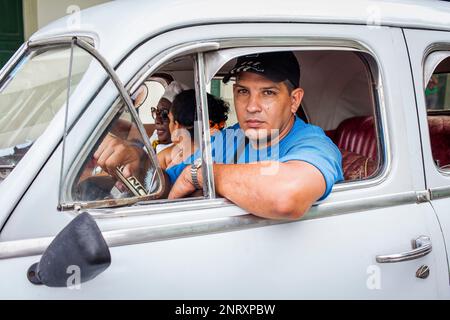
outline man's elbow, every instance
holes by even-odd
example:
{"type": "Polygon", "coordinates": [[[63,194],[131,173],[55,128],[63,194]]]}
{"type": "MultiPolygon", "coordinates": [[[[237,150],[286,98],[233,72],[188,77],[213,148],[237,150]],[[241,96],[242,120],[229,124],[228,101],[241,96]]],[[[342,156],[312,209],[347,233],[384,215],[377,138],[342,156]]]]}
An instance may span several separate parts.
{"type": "Polygon", "coordinates": [[[286,220],[297,220],[301,218],[308,212],[311,207],[313,203],[309,201],[303,199],[301,200],[293,195],[287,195],[279,198],[276,202],[274,207],[274,211],[275,216],[279,217],[279,219],[286,220]]]}

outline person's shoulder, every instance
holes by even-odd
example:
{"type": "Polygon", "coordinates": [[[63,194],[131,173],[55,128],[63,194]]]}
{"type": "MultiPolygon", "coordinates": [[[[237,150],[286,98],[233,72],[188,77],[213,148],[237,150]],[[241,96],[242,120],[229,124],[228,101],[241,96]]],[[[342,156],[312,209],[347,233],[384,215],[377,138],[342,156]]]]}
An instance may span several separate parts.
{"type": "Polygon", "coordinates": [[[294,125],[294,129],[289,139],[288,148],[307,147],[312,147],[315,149],[326,149],[334,152],[338,150],[338,149],[334,142],[329,138],[321,127],[311,124],[305,123],[302,119],[297,118],[294,125]]]}
{"type": "Polygon", "coordinates": [[[327,136],[322,128],[318,127],[318,126],[306,123],[302,120],[296,116],[296,120],[293,127],[285,140],[288,144],[292,144],[297,145],[305,143],[312,140],[316,140],[331,141],[327,136]]]}
{"type": "Polygon", "coordinates": [[[301,119],[297,117],[296,116],[296,120],[294,124],[294,129],[295,133],[300,134],[303,136],[308,135],[323,137],[326,137],[324,130],[320,127],[312,124],[306,123],[301,119]]]}
{"type": "Polygon", "coordinates": [[[160,159],[160,164],[163,169],[167,168],[169,163],[170,163],[171,159],[172,152],[175,146],[176,145],[172,145],[164,149],[157,154],[158,159],[160,159]]]}
{"type": "Polygon", "coordinates": [[[169,146],[158,153],[158,155],[162,155],[161,156],[165,157],[171,154],[172,151],[175,145],[171,145],[169,146]]]}

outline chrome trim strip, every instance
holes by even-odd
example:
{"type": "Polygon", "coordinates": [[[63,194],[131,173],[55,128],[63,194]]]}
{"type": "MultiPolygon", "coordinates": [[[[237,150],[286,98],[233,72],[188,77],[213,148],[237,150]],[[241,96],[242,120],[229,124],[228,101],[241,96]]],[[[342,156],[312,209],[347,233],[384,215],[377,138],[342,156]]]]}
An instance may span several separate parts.
{"type": "Polygon", "coordinates": [[[12,70],[16,65],[22,58],[25,52],[27,51],[28,47],[28,43],[24,43],[15,53],[10,59],[3,67],[0,71],[0,84],[4,77],[12,71],[12,70]]]}
{"type": "Polygon", "coordinates": [[[197,111],[198,119],[197,121],[198,131],[202,140],[200,144],[200,153],[203,159],[202,172],[204,178],[203,183],[204,193],[207,198],[214,199],[216,196],[214,180],[212,153],[211,139],[209,121],[209,112],[208,108],[206,84],[204,70],[204,55],[200,51],[194,61],[194,72],[196,85],[199,90],[196,90],[197,100],[199,102],[197,105],[197,111]]]}
{"type": "Polygon", "coordinates": [[[0,170],[13,170],[16,166],[17,165],[0,165],[0,170]]]}
{"type": "MultiPolygon", "coordinates": [[[[156,200],[148,203],[139,203],[135,206],[131,207],[102,209],[93,209],[86,211],[96,219],[107,219],[127,217],[144,216],[182,212],[184,214],[191,211],[195,212],[201,210],[236,206],[228,200],[223,198],[214,199],[196,198],[189,198],[175,201],[161,200],[160,201],[156,200]],[[164,205],[160,205],[162,201],[164,205]]],[[[75,211],[74,214],[78,214],[75,211]]]]}
{"type": "Polygon", "coordinates": [[[41,40],[31,40],[27,43],[30,48],[46,46],[63,45],[68,45],[72,42],[73,38],[75,38],[86,43],[90,46],[94,48],[95,47],[95,43],[94,39],[88,36],[67,35],[65,36],[61,36],[53,37],[41,40]]]}
{"type": "Polygon", "coordinates": [[[49,237],[45,238],[39,238],[23,240],[12,241],[4,242],[0,242],[0,260],[7,259],[25,257],[41,255],[52,241],[54,237],[49,237]]]}
{"type": "Polygon", "coordinates": [[[431,196],[431,200],[435,200],[439,199],[448,198],[450,197],[450,186],[445,186],[447,187],[439,187],[430,189],[431,196]]]}
{"type": "Polygon", "coordinates": [[[72,80],[73,64],[74,49],[75,43],[75,37],[71,42],[70,50],[70,54],[69,71],[67,81],[67,89],[65,107],[63,140],[61,160],[60,169],[59,181],[58,200],[58,206],[63,208],[62,204],[63,182],[64,177],[63,172],[64,174],[64,168],[66,149],[67,133],[69,109],[70,103],[71,91],[72,87],[71,84],[72,80]]]}
{"type": "MultiPolygon", "coordinates": [[[[228,232],[281,224],[298,222],[302,220],[309,220],[328,217],[338,215],[384,208],[406,204],[413,204],[417,203],[417,196],[415,191],[410,192],[360,199],[330,203],[324,203],[314,206],[308,214],[298,221],[280,221],[263,219],[249,214],[247,215],[235,216],[166,225],[144,227],[112,231],[104,232],[103,234],[109,246],[114,247],[144,243],[161,241],[218,233],[228,232]]],[[[39,255],[42,254],[53,238],[40,238],[34,239],[4,242],[0,242],[0,259],[7,259],[39,255]]],[[[148,208],[140,208],[142,211],[148,208]]]]}
{"type": "Polygon", "coordinates": [[[217,42],[191,42],[170,48],[161,52],[157,54],[141,69],[138,72],[129,82],[126,86],[130,88],[130,92],[134,92],[143,81],[152,73],[158,68],[165,63],[181,55],[187,55],[200,52],[217,50],[221,47],[217,42]]]}

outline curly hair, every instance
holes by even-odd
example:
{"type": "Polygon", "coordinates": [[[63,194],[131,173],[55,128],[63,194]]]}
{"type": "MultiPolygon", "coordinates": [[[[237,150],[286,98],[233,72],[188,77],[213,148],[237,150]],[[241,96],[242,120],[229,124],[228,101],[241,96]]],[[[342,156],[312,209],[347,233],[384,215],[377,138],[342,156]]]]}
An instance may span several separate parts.
{"type": "MultiPolygon", "coordinates": [[[[195,90],[191,89],[180,92],[175,98],[172,105],[170,111],[172,113],[174,120],[187,129],[191,135],[192,139],[194,138],[194,123],[197,118],[197,107],[195,90]]],[[[210,94],[207,94],[208,109],[210,122],[210,126],[213,127],[218,126],[223,127],[224,122],[228,119],[228,115],[230,108],[227,102],[210,94]]]]}

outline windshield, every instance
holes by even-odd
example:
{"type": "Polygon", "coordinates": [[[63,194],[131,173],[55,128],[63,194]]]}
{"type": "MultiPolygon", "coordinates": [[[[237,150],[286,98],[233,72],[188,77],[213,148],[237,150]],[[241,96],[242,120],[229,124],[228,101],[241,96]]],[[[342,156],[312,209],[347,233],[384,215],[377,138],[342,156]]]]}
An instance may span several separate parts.
{"type": "MultiPolygon", "coordinates": [[[[54,47],[50,48],[31,50],[25,55],[16,66],[0,83],[0,183],[4,180],[25,155],[37,139],[41,136],[57,113],[65,104],[67,97],[67,88],[71,47],[54,47]]],[[[79,48],[74,47],[73,68],[71,82],[71,93],[75,89],[89,66],[92,59],[90,55],[79,48]]]]}

